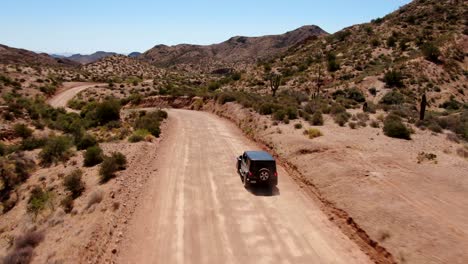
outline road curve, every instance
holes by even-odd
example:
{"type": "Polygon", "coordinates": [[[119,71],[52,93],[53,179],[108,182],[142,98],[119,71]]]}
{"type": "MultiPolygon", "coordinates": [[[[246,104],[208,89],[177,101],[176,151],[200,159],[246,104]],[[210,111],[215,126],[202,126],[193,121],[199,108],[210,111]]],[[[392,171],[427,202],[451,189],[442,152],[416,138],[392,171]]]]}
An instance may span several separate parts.
{"type": "Polygon", "coordinates": [[[117,252],[117,263],[246,263],[371,263],[368,257],[334,225],[312,200],[307,196],[287,174],[283,167],[279,167],[279,188],[271,193],[265,190],[257,189],[249,191],[244,188],[235,168],[235,158],[245,150],[259,149],[254,143],[243,136],[240,130],[229,122],[209,113],[184,110],[170,110],[168,127],[165,133],[165,138],[157,152],[159,156],[144,170],[151,174],[141,196],[140,201],[117,252]]]}
{"type": "Polygon", "coordinates": [[[66,108],[68,100],[69,101],[70,100],[80,92],[89,88],[93,87],[97,85],[101,86],[106,84],[88,83],[83,83],[83,84],[66,89],[60,92],[50,99],[48,102],[52,107],[62,107],[66,108]]]}

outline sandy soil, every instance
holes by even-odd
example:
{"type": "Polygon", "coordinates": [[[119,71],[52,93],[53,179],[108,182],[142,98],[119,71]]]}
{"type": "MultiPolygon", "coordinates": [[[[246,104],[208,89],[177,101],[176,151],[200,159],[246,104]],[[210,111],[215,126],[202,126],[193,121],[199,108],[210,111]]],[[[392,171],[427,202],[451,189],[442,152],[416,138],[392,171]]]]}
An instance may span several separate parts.
{"type": "Polygon", "coordinates": [[[369,236],[390,251],[397,261],[403,263],[468,263],[468,232],[468,160],[457,155],[457,150],[464,146],[446,139],[446,135],[436,135],[428,131],[417,130],[410,141],[389,138],[383,135],[381,128],[366,127],[353,130],[348,127],[339,127],[327,116],[325,126],[319,127],[324,136],[311,140],[303,135],[303,129],[294,129],[294,123],[301,122],[305,128],[311,127],[304,121],[293,121],[288,125],[272,126],[271,120],[234,104],[229,103],[215,109],[217,113],[233,120],[248,134],[269,146],[302,174],[301,180],[311,186],[324,199],[330,204],[347,212],[359,226],[365,230],[369,236]],[[438,155],[435,161],[425,160],[418,164],[418,155],[422,152],[438,155]]]}
{"type": "Polygon", "coordinates": [[[125,237],[117,253],[117,263],[369,263],[370,261],[364,253],[340,231],[288,175],[284,168],[279,167],[279,187],[272,192],[256,188],[249,190],[245,189],[234,167],[236,156],[249,149],[258,149],[257,145],[246,139],[234,125],[209,113],[183,110],[170,110],[169,126],[166,138],[158,151],[162,154],[145,170],[150,173],[150,177],[125,237]]]}

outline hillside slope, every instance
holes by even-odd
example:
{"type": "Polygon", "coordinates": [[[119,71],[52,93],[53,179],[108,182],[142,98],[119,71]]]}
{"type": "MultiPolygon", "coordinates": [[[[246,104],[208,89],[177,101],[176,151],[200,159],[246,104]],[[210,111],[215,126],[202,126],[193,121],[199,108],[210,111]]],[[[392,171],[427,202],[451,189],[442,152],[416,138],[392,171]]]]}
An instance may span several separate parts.
{"type": "Polygon", "coordinates": [[[246,62],[255,62],[259,60],[270,58],[285,51],[292,46],[311,38],[328,34],[317,26],[305,26],[281,35],[274,35],[258,37],[247,37],[239,36],[233,37],[226,41],[218,44],[208,45],[207,46],[183,44],[174,46],[158,45],[142,54],[140,58],[159,66],[171,66],[179,64],[195,64],[202,65],[208,63],[228,64],[246,62]]]}
{"type": "Polygon", "coordinates": [[[22,49],[13,48],[5,45],[0,44],[0,64],[20,64],[32,66],[36,65],[49,66],[77,66],[77,63],[63,58],[55,58],[44,53],[39,54],[28,50],[22,49]]]}

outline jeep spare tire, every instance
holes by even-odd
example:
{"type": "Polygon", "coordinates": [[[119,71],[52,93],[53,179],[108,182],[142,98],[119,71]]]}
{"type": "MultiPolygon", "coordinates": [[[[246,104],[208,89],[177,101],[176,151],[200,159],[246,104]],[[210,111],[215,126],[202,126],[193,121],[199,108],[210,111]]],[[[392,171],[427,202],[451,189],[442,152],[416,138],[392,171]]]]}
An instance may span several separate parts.
{"type": "Polygon", "coordinates": [[[269,180],[270,176],[270,171],[268,169],[264,168],[260,170],[259,171],[259,176],[260,180],[265,181],[269,180]]]}

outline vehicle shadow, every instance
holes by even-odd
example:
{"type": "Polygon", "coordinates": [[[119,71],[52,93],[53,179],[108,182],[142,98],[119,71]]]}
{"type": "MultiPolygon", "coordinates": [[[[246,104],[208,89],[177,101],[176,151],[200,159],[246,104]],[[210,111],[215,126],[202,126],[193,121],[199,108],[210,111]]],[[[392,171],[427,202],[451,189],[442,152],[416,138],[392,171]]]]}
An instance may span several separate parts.
{"type": "Polygon", "coordinates": [[[279,196],[280,194],[280,190],[275,186],[271,187],[267,186],[263,186],[254,185],[250,186],[247,189],[250,193],[256,196],[279,196]]]}
{"type": "MultiPolygon", "coordinates": [[[[245,189],[247,190],[247,191],[256,196],[279,196],[280,194],[280,190],[275,186],[272,187],[263,185],[252,185],[245,189]]],[[[242,184],[243,184],[243,180],[241,176],[240,179],[242,184]]]]}

